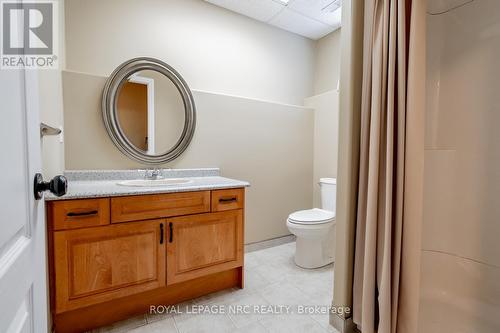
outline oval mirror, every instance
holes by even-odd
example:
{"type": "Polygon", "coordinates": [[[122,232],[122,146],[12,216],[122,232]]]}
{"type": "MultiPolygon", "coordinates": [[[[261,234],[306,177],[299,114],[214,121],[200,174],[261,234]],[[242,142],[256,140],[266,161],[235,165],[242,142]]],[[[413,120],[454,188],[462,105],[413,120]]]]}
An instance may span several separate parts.
{"type": "Polygon", "coordinates": [[[195,125],[195,107],[193,98],[188,86],[179,74],[170,66],[156,59],[148,58],[136,58],[122,64],[111,74],[104,88],[102,104],[104,122],[109,135],[116,146],[125,154],[131,158],[146,164],[161,164],[172,160],[179,156],[188,146],[194,133],[195,125]]]}

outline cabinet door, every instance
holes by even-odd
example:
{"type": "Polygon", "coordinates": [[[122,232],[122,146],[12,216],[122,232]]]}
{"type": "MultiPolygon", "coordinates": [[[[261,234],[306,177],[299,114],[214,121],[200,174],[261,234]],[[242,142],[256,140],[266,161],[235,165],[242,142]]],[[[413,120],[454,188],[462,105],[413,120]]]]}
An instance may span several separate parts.
{"type": "Polygon", "coordinates": [[[163,232],[166,225],[164,220],[152,220],[65,231],[54,232],[55,297],[56,313],[74,309],[157,288],[165,285],[165,254],[166,250],[163,232]]]}
{"type": "Polygon", "coordinates": [[[243,266],[243,220],[242,209],[222,212],[187,216],[167,219],[169,227],[167,250],[167,285],[234,268],[243,266]]]}

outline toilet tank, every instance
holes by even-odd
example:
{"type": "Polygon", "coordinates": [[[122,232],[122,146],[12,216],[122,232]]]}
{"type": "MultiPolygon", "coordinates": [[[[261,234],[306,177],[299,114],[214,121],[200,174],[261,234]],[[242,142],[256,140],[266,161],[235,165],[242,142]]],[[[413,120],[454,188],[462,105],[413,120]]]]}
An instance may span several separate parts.
{"type": "Polygon", "coordinates": [[[329,211],[336,212],[336,178],[320,178],[319,184],[320,186],[321,204],[321,208],[329,211]]]}

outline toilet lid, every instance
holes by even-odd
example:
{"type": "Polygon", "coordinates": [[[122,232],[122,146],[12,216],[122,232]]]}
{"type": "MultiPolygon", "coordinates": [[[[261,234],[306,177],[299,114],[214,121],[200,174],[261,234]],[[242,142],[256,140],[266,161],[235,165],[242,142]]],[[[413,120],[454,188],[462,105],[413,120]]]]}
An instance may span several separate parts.
{"type": "Polygon", "coordinates": [[[302,224],[317,224],[329,222],[335,218],[335,212],[333,212],[317,208],[312,208],[314,209],[304,210],[298,211],[290,214],[288,220],[293,223],[302,224]]]}

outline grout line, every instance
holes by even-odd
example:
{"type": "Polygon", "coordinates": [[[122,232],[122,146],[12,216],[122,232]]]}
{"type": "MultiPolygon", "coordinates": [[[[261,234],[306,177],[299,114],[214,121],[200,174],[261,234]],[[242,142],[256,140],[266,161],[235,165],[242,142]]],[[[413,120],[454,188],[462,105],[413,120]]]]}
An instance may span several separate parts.
{"type": "MultiPolygon", "coordinates": [[[[329,327],[325,327],[319,320],[314,317],[310,315],[308,316],[322,328],[326,331],[328,331],[329,327]]],[[[328,323],[328,326],[333,327],[333,326],[328,323]]],[[[328,314],[325,314],[325,316],[328,316],[328,314]]]]}
{"type": "Polygon", "coordinates": [[[177,326],[176,319],[175,321],[175,316],[172,316],[173,321],[174,325],[174,327],[177,333],[180,333],[180,331],[178,327],[177,326]]]}
{"type": "Polygon", "coordinates": [[[180,333],[181,332],[179,328],[175,319],[176,316],[173,316],[172,318],[174,322],[174,326],[177,333],[180,333]]]}
{"type": "Polygon", "coordinates": [[[263,320],[259,319],[253,323],[257,323],[260,327],[260,328],[264,329],[264,332],[268,333],[272,332],[263,324],[262,325],[262,321],[263,320]]]}
{"type": "Polygon", "coordinates": [[[235,329],[239,329],[239,328],[231,317],[230,315],[226,314],[227,318],[228,317],[235,329]]]}

